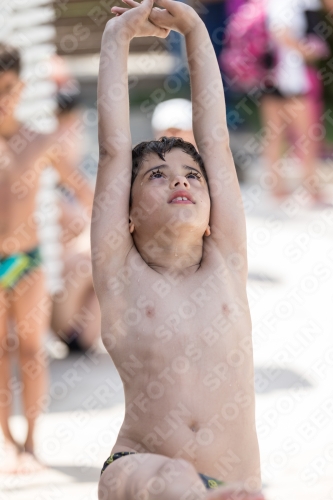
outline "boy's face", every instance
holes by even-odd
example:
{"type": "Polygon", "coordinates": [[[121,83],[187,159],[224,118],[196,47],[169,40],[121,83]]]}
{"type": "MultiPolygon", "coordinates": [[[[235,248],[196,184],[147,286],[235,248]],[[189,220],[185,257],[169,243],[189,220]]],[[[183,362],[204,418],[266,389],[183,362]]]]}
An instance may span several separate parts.
{"type": "MultiPolygon", "coordinates": [[[[163,230],[170,235],[174,234],[176,240],[178,229],[183,239],[202,238],[208,227],[210,214],[210,198],[207,184],[198,164],[189,155],[178,148],[174,148],[170,152],[165,154],[165,161],[161,160],[155,153],[149,154],[141,167],[132,187],[132,204],[130,212],[131,221],[134,225],[134,236],[144,239],[156,238],[156,233],[163,230]]],[[[160,242],[163,244],[163,237],[160,242]]]]}
{"type": "Polygon", "coordinates": [[[0,120],[13,116],[20,99],[23,87],[23,83],[20,79],[18,74],[15,71],[9,70],[8,71],[0,72],[0,120]]]}

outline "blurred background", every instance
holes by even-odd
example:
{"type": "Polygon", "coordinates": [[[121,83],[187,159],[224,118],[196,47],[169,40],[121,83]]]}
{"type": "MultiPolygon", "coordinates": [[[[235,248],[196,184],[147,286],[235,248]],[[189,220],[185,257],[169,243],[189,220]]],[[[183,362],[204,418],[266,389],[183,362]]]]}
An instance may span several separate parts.
{"type": "MultiPolygon", "coordinates": [[[[225,86],[228,128],[247,219],[249,267],[248,292],[252,316],[256,383],[258,436],[261,450],[263,482],[267,498],[273,500],[333,500],[333,395],[331,382],[333,374],[333,161],[333,2],[314,0],[266,1],[216,0],[190,1],[204,21],[214,45],[225,86]]],[[[51,321],[45,339],[49,370],[48,396],[36,428],[36,457],[48,467],[38,472],[22,471],[18,474],[0,473],[0,499],[96,499],[100,469],[114,442],[123,418],[123,391],[118,373],[99,339],[99,311],[91,279],[88,218],[82,216],[82,207],[66,184],[61,183],[57,171],[50,166],[42,173],[36,211],[42,214],[39,235],[50,294],[53,300],[51,321]]],[[[73,165],[93,189],[98,164],[97,117],[97,82],[101,37],[112,6],[122,4],[108,0],[25,0],[0,3],[0,40],[19,48],[23,62],[22,77],[26,85],[17,114],[20,120],[44,133],[54,134],[61,127],[73,151],[73,165]]],[[[142,38],[131,41],[129,60],[130,115],[133,144],[169,133],[190,139],[191,123],[189,107],[190,89],[183,39],[173,32],[166,40],[142,38]],[[166,109],[157,106],[170,100],[166,109]]],[[[9,424],[17,441],[23,443],[27,427],[20,400],[21,394],[12,383],[13,409],[9,424]]],[[[12,380],[19,380],[19,368],[12,362],[12,380]]],[[[7,460],[0,450],[1,464],[7,460]]]]}

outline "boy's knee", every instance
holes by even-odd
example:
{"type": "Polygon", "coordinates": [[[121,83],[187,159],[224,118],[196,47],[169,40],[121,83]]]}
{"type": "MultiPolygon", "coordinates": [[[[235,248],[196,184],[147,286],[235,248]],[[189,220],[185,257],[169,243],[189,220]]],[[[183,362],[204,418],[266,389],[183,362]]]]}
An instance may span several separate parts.
{"type": "Polygon", "coordinates": [[[192,464],[186,460],[181,458],[176,458],[178,459],[174,459],[171,461],[175,464],[174,465],[180,468],[188,471],[193,470],[195,470],[192,464]]]}
{"type": "Polygon", "coordinates": [[[194,500],[202,499],[202,492],[204,486],[197,473],[193,465],[183,459],[168,459],[162,464],[160,466],[153,477],[146,483],[146,490],[149,494],[146,498],[158,499],[163,494],[165,498],[181,498],[194,500]]]}
{"type": "Polygon", "coordinates": [[[193,475],[195,478],[198,474],[192,464],[185,460],[180,458],[176,459],[168,459],[162,464],[160,466],[157,471],[157,474],[165,480],[165,481],[170,483],[186,475],[193,475]]]}
{"type": "Polygon", "coordinates": [[[109,467],[102,475],[99,482],[98,489],[98,500],[121,500],[122,496],[121,497],[121,492],[124,488],[122,485],[121,478],[113,473],[113,469],[109,467]]]}
{"type": "Polygon", "coordinates": [[[182,473],[182,469],[186,471],[186,465],[184,468],[178,459],[171,459],[166,461],[166,463],[161,466],[159,472],[160,476],[164,478],[166,481],[171,482],[175,480],[180,477],[182,473]]]}
{"type": "Polygon", "coordinates": [[[17,352],[19,345],[19,341],[16,335],[13,335],[9,333],[5,333],[1,338],[0,336],[0,357],[11,356],[13,352],[17,352]]]}

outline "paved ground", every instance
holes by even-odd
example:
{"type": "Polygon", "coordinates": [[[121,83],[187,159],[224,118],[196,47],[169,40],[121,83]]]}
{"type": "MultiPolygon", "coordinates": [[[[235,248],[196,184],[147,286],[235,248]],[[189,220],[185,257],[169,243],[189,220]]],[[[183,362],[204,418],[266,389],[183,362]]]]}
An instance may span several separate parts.
{"type": "MultiPolygon", "coordinates": [[[[333,209],[323,208],[314,210],[305,205],[301,192],[282,205],[274,204],[260,186],[263,182],[261,167],[254,167],[249,182],[242,187],[247,216],[249,264],[249,298],[252,312],[257,401],[257,423],[261,452],[264,485],[268,500],[333,500],[333,326],[333,209]]],[[[123,393],[118,375],[109,357],[101,351],[51,360],[50,392],[51,396],[49,411],[40,418],[37,436],[37,453],[49,467],[47,471],[31,477],[1,477],[0,482],[0,500],[95,500],[100,467],[110,451],[123,417],[123,393]]],[[[21,417],[15,415],[11,423],[17,436],[23,438],[25,427],[21,417]]]]}

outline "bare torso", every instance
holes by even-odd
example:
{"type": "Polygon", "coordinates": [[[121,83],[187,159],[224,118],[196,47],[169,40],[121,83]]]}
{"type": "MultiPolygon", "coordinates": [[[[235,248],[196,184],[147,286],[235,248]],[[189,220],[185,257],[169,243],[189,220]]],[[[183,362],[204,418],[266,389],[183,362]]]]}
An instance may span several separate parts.
{"type": "Polygon", "coordinates": [[[47,136],[35,133],[23,127],[8,141],[1,139],[0,147],[0,254],[6,255],[29,250],[38,245],[38,239],[37,230],[38,224],[35,217],[36,197],[39,187],[41,173],[47,164],[43,155],[49,142],[47,136]]]}
{"type": "Polygon", "coordinates": [[[204,251],[202,263],[197,271],[179,281],[150,269],[133,247],[128,256],[125,267],[108,281],[108,299],[102,302],[102,332],[103,340],[122,378],[125,394],[125,419],[112,453],[131,450],[184,458],[193,464],[197,471],[226,481],[239,480],[259,473],[259,453],[255,428],[252,345],[251,340],[251,322],[244,281],[228,268],[220,252],[211,245],[208,259],[204,251]]]}

